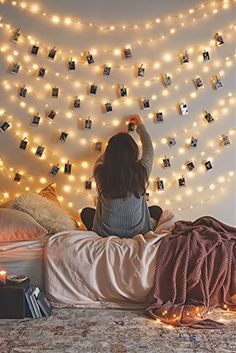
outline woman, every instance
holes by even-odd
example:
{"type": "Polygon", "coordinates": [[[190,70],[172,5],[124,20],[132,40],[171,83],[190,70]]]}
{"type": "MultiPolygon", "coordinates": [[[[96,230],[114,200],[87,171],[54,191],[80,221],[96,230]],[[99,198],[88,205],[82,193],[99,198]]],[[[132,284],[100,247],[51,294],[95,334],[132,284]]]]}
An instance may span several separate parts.
{"type": "Polygon", "coordinates": [[[145,195],[149,176],[152,168],[154,153],[151,139],[143,123],[142,118],[138,115],[132,115],[129,121],[137,126],[136,130],[140,137],[142,145],[142,157],[138,160],[139,149],[133,138],[127,133],[119,133],[110,138],[104,154],[96,161],[94,169],[94,175],[98,192],[98,198],[96,210],[92,208],[86,208],[82,210],[81,215],[82,220],[88,230],[92,230],[103,237],[114,235],[121,237],[132,237],[138,234],[143,234],[156,228],[159,219],[162,213],[162,209],[157,206],[152,206],[148,208],[145,195]]]}

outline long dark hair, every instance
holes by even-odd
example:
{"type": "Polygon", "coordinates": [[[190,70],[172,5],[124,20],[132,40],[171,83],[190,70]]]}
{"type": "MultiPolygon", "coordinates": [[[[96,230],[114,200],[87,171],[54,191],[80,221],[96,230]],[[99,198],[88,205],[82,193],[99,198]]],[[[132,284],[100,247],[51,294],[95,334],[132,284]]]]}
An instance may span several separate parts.
{"type": "Polygon", "coordinates": [[[104,154],[104,161],[96,166],[94,172],[95,179],[99,193],[103,195],[106,198],[114,199],[117,198],[126,198],[128,195],[133,194],[137,197],[139,197],[145,193],[148,179],[146,168],[138,161],[139,149],[133,138],[127,133],[118,133],[110,138],[104,154]]]}

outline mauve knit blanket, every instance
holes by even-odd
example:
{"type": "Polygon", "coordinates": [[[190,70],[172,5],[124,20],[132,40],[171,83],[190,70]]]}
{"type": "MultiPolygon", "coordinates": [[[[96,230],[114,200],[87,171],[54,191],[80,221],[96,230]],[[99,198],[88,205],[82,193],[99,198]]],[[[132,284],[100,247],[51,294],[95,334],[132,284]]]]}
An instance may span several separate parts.
{"type": "Polygon", "coordinates": [[[236,228],[226,225],[216,219],[208,217],[202,217],[193,222],[185,221],[177,221],[170,234],[163,238],[157,252],[157,262],[153,292],[151,296],[151,303],[146,310],[147,314],[153,318],[172,325],[181,326],[188,326],[198,328],[221,328],[223,324],[209,319],[204,319],[204,314],[212,310],[217,307],[227,310],[236,310],[236,228]]]}

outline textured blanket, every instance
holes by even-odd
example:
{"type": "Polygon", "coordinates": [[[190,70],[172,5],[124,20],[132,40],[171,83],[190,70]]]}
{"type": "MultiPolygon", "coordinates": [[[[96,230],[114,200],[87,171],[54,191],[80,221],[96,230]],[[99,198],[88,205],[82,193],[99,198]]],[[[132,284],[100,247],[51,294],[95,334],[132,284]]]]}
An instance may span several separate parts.
{"type": "Polygon", "coordinates": [[[172,234],[162,239],[157,251],[157,260],[152,301],[147,310],[148,315],[163,322],[174,325],[189,326],[197,328],[218,328],[223,324],[207,319],[203,319],[203,315],[217,307],[227,310],[236,310],[236,229],[226,225],[211,217],[202,217],[194,222],[182,221],[177,222],[172,230],[172,234]]]}
{"type": "Polygon", "coordinates": [[[157,228],[155,232],[150,232],[144,235],[139,234],[131,239],[112,236],[105,238],[101,238],[95,232],[81,231],[59,232],[49,239],[45,249],[45,286],[48,296],[54,307],[64,307],[71,306],[127,308],[132,309],[141,308],[145,308],[148,302],[148,298],[153,286],[156,262],[156,253],[158,249],[159,240],[168,233],[173,226],[176,220],[174,216],[170,211],[166,210],[162,215],[157,228]]]}

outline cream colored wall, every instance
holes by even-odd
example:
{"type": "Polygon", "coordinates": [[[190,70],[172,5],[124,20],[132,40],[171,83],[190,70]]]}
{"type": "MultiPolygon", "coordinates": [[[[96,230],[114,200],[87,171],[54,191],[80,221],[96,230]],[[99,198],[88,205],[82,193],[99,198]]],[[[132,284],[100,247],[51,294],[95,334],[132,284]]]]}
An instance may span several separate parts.
{"type": "MultiPolygon", "coordinates": [[[[235,5],[229,0],[229,8],[222,9],[223,1],[207,2],[205,8],[186,15],[189,9],[199,6],[197,1],[128,0],[124,2],[112,0],[88,1],[68,1],[44,0],[39,3],[41,10],[60,16],[77,16],[86,21],[101,25],[146,24],[157,17],[166,19],[150,28],[104,31],[84,26],[66,26],[62,24],[53,24],[45,17],[15,8],[7,2],[0,7],[2,22],[7,23],[38,40],[41,46],[55,46],[66,54],[58,55],[54,62],[50,61],[42,49],[36,58],[28,54],[29,43],[26,37],[16,44],[9,42],[9,32],[0,28],[1,51],[0,56],[0,110],[6,112],[0,118],[0,122],[11,121],[13,126],[5,132],[0,133],[0,154],[3,164],[0,174],[0,197],[22,193],[25,189],[38,190],[44,186],[43,182],[56,182],[59,195],[63,198],[65,207],[71,202],[76,211],[87,205],[94,205],[95,184],[92,191],[84,190],[84,179],[91,177],[93,164],[99,153],[94,150],[94,141],[101,140],[104,144],[111,135],[125,129],[128,115],[132,113],[141,114],[152,137],[155,148],[155,158],[150,183],[150,204],[158,203],[164,208],[170,208],[182,218],[192,220],[202,215],[211,215],[227,223],[236,224],[235,211],[235,179],[227,173],[235,170],[235,136],[232,130],[235,126],[235,99],[227,94],[235,92],[235,81],[234,32],[230,27],[235,20],[235,5]],[[65,61],[72,56],[78,59],[78,53],[94,49],[98,51],[93,65],[77,64],[77,70],[68,72],[65,61]],[[196,162],[196,171],[191,179],[187,171],[183,171],[187,184],[186,188],[179,189],[175,180],[182,175],[182,165],[192,157],[196,162]],[[62,160],[73,162],[72,178],[62,173],[55,177],[50,174],[50,165],[58,162],[63,170],[62,160]],[[130,44],[134,57],[125,60],[114,54],[114,49],[130,44]],[[75,95],[84,96],[81,109],[76,111],[71,109],[68,98],[75,95]],[[129,100],[117,98],[113,87],[122,84],[128,87],[129,100]],[[225,44],[219,48],[210,42],[217,31],[224,31],[225,44]],[[143,64],[147,67],[145,78],[135,78],[132,65],[143,64]],[[166,90],[158,78],[165,72],[172,75],[173,85],[166,90]],[[178,54],[186,49],[190,49],[190,64],[183,66],[179,63],[178,54]],[[211,88],[210,79],[217,73],[223,81],[223,88],[218,91],[211,88]],[[36,80],[34,65],[43,65],[48,69],[44,80],[36,80]],[[100,87],[95,98],[86,94],[87,85],[75,83],[96,83],[100,87]],[[155,124],[149,114],[157,110],[164,111],[164,124],[155,124]],[[25,99],[17,97],[17,86],[23,83],[32,90],[25,99]],[[230,132],[231,145],[223,149],[218,146],[219,136],[230,132]],[[199,136],[199,146],[195,149],[185,148],[186,139],[193,135],[199,136]],[[62,91],[58,99],[50,98],[50,91],[44,86],[48,83],[59,87],[62,91]],[[184,100],[189,104],[189,115],[180,117],[176,105],[184,100]],[[31,150],[39,144],[46,146],[45,159],[36,158],[31,150]],[[167,189],[163,192],[157,192],[153,187],[157,176],[165,179],[167,189]],[[22,65],[19,74],[13,75],[8,72],[11,65],[6,59],[13,59],[22,65]],[[101,113],[101,102],[108,99],[114,100],[112,113],[101,113]],[[202,161],[213,156],[213,170],[207,172],[199,170],[202,161]],[[29,125],[33,112],[40,112],[43,121],[37,128],[29,125]],[[45,118],[44,113],[50,108],[60,112],[52,124],[45,118]],[[138,102],[143,96],[151,99],[151,107],[148,111],[140,109],[138,102]],[[176,133],[177,145],[171,149],[161,140],[176,133]],[[202,114],[204,110],[211,112],[216,121],[209,126],[203,121],[202,114]],[[111,77],[103,77],[99,69],[106,63],[112,66],[111,77]],[[158,160],[165,155],[171,158],[171,168],[163,169],[158,160]],[[199,75],[205,84],[203,89],[196,90],[191,80],[199,75]],[[91,130],[83,130],[83,121],[89,114],[94,122],[91,130]],[[28,134],[29,145],[26,151],[19,150],[19,141],[28,134]],[[202,62],[201,52],[208,47],[211,55],[211,62],[202,62]],[[64,144],[58,141],[59,131],[69,132],[68,140],[64,144]],[[24,171],[24,176],[20,184],[12,181],[16,171],[24,171]],[[184,19],[166,17],[180,13],[184,14],[184,19]],[[71,191],[65,192],[64,186],[71,186],[71,191]],[[20,106],[20,102],[26,103],[25,107],[20,106]],[[219,12],[213,14],[214,7],[219,12]],[[13,116],[9,121],[8,114],[13,116]]],[[[29,0],[24,3],[33,5],[29,0]]]]}

